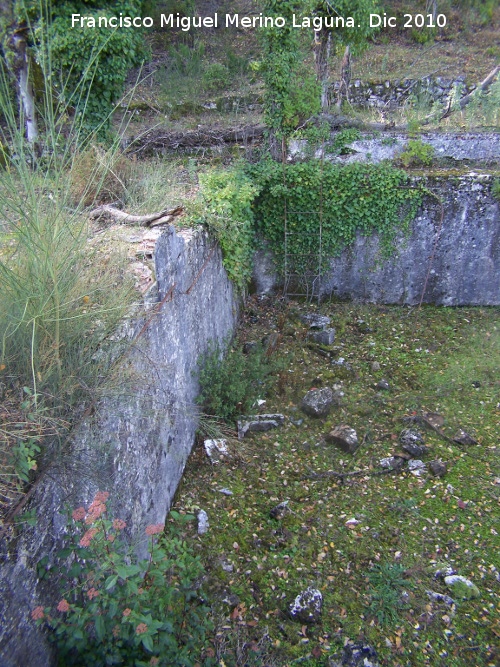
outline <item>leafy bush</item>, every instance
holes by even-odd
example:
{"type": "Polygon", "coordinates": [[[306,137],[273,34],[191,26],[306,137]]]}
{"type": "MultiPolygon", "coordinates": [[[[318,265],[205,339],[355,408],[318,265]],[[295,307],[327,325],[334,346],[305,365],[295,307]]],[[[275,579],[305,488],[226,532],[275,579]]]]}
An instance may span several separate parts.
{"type": "Polygon", "coordinates": [[[205,53],[205,47],[202,41],[196,41],[193,47],[183,43],[179,43],[169,49],[170,63],[170,69],[174,74],[191,77],[200,75],[203,67],[203,57],[205,53]]]}
{"type": "Polygon", "coordinates": [[[493,197],[497,199],[498,200],[500,200],[500,179],[495,179],[493,182],[491,190],[493,197]]]}
{"type": "Polygon", "coordinates": [[[205,86],[210,90],[220,90],[227,84],[229,76],[229,71],[227,67],[219,63],[212,63],[206,67],[203,77],[205,86]]]}
{"type": "Polygon", "coordinates": [[[341,131],[336,134],[334,138],[332,148],[335,154],[343,155],[349,153],[349,144],[361,138],[361,134],[360,131],[354,128],[349,128],[341,131]]]}
{"type": "Polygon", "coordinates": [[[429,144],[424,143],[420,138],[416,140],[409,140],[404,150],[399,156],[399,160],[404,167],[427,166],[431,166],[434,156],[434,148],[429,144]]]}
{"type": "MultiPolygon", "coordinates": [[[[56,609],[37,607],[32,612],[32,618],[50,630],[49,639],[57,645],[58,664],[82,667],[101,665],[162,665],[166,667],[190,667],[198,662],[203,649],[206,632],[210,629],[209,609],[201,600],[196,584],[203,571],[200,557],[194,554],[174,528],[165,537],[163,524],[146,526],[146,535],[150,536],[149,557],[138,561],[121,537],[126,524],[123,520],[110,518],[107,509],[108,492],[98,492],[88,509],[80,507],[72,512],[63,549],[59,552],[57,564],[47,571],[47,558],[39,563],[39,574],[44,578],[56,573],[63,581],[62,597],[56,609]]],[[[209,658],[202,663],[207,666],[212,664],[209,658]]],[[[183,521],[195,518],[185,514],[183,521]]],[[[181,515],[171,513],[180,521],[181,515]]]]}
{"type": "Polygon", "coordinates": [[[254,183],[239,167],[230,171],[223,171],[213,170],[204,175],[200,175],[201,197],[200,207],[195,221],[207,224],[209,229],[213,231],[219,242],[223,253],[223,262],[229,277],[240,291],[244,291],[251,277],[254,232],[253,227],[253,214],[251,206],[258,190],[254,183]]]}
{"type": "MultiPolygon", "coordinates": [[[[47,60],[45,67],[51,74],[51,82],[58,93],[68,106],[74,107],[83,117],[86,125],[90,130],[98,127],[107,128],[113,110],[123,90],[127,74],[132,67],[139,65],[148,55],[142,30],[137,28],[122,28],[114,30],[102,27],[67,29],[71,22],[71,14],[77,12],[96,19],[100,16],[109,18],[121,13],[125,16],[136,16],[141,14],[141,0],[122,0],[115,2],[89,3],[84,1],[71,3],[59,1],[52,3],[53,18],[50,24],[50,56],[42,54],[47,60]]],[[[41,24],[43,18],[37,17],[41,24]]]]}
{"type": "Polygon", "coordinates": [[[274,366],[267,358],[262,348],[258,348],[245,355],[240,348],[230,348],[225,357],[223,348],[217,345],[211,348],[207,354],[198,360],[200,389],[198,402],[206,414],[217,417],[227,422],[231,421],[239,414],[243,414],[250,410],[255,401],[265,395],[271,374],[274,370],[274,366]]]}
{"type": "Polygon", "coordinates": [[[248,71],[249,65],[248,58],[238,55],[232,48],[228,48],[225,53],[226,59],[226,65],[228,69],[231,74],[243,75],[248,71]]]}

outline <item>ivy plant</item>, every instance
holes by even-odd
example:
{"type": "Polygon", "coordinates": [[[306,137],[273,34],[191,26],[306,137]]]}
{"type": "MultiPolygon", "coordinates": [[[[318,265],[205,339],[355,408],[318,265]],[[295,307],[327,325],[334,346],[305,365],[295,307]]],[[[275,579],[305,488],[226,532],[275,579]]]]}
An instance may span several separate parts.
{"type": "Polygon", "coordinates": [[[409,177],[404,171],[387,164],[376,165],[355,163],[345,166],[338,166],[316,160],[302,163],[282,165],[269,161],[249,168],[258,185],[259,194],[254,203],[256,229],[269,243],[279,262],[283,262],[284,250],[284,215],[286,202],[287,228],[290,233],[287,250],[289,261],[295,262],[295,270],[307,270],[309,263],[307,256],[317,263],[320,250],[320,218],[322,218],[321,252],[325,262],[355,240],[357,232],[363,235],[378,233],[381,239],[382,255],[388,256],[394,249],[394,240],[398,229],[409,230],[409,225],[422,201],[425,192],[419,187],[410,187],[409,177]]]}
{"type": "Polygon", "coordinates": [[[193,216],[195,222],[206,224],[215,235],[222,249],[224,266],[228,275],[239,291],[244,292],[251,276],[252,258],[254,246],[254,233],[252,204],[258,192],[257,186],[240,167],[230,170],[213,170],[200,176],[201,199],[199,203],[198,213],[193,216]]]}

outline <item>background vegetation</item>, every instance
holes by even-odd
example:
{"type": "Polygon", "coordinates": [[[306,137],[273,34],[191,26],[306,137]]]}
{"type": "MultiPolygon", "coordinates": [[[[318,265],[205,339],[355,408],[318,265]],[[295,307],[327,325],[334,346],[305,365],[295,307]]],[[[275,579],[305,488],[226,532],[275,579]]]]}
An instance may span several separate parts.
{"type": "MultiPolygon", "coordinates": [[[[386,665],[465,665],[498,663],[498,529],[492,515],[498,499],[498,329],[496,309],[398,309],[327,304],[323,310],[335,320],[337,346],[312,346],[298,317],[303,305],[276,303],[273,311],[250,299],[243,329],[223,362],[219,348],[200,361],[203,411],[231,422],[266,393],[266,410],[281,410],[289,418],[277,437],[259,436],[240,445],[230,466],[214,468],[196,451],[177,499],[178,515],[187,521],[157,545],[153,530],[150,565],[130,562],[111,518],[93,522],[90,537],[73,516],[75,533],[54,572],[73,567],[61,610],[38,610],[38,618],[55,632],[64,660],[134,659],[140,664],[269,665],[304,664],[321,667],[347,642],[371,642],[386,665]],[[430,411],[445,415],[445,437],[434,431],[425,435],[433,454],[449,465],[445,480],[375,474],[379,460],[397,440],[404,421],[430,411]],[[331,422],[299,421],[296,411],[302,392],[322,385],[338,385],[347,397],[331,422]],[[448,589],[427,569],[443,558],[478,584],[482,598],[448,604],[427,595],[431,587],[444,596],[448,589]],[[323,591],[326,611],[317,627],[299,627],[288,618],[288,606],[300,589],[312,583],[323,591]],[[350,458],[325,446],[323,435],[336,421],[349,422],[363,438],[359,453],[350,458]],[[205,507],[218,528],[198,537],[192,514],[205,507]],[[470,429],[479,443],[469,450],[452,440],[456,427],[470,429]],[[259,340],[272,333],[276,346],[245,355],[242,344],[259,340]],[[282,501],[289,505],[281,520],[269,513],[282,501]],[[197,588],[204,564],[209,600],[197,588]],[[374,386],[384,378],[392,388],[385,394],[374,386]],[[350,517],[359,522],[353,530],[344,524],[350,517]],[[233,495],[219,495],[221,485],[233,495]]],[[[280,163],[291,138],[308,138],[323,147],[330,129],[313,121],[324,101],[325,84],[337,79],[344,45],[353,45],[352,77],[378,80],[467,75],[467,84],[478,82],[498,61],[499,8],[494,0],[420,2],[417,9],[446,13],[447,29],[361,31],[318,35],[305,31],[91,31],[67,30],[69,15],[208,13],[209,5],[188,0],[157,2],[15,2],[0,0],[0,288],[1,509],[8,513],[46,464],[60,453],[70,429],[101,396],[123,346],[110,338],[137,298],[128,258],[123,258],[110,229],[89,222],[88,211],[98,203],[111,203],[136,214],[183,204],[191,222],[207,224],[221,243],[227,272],[242,294],[247,289],[257,230],[281,253],[284,198],[291,202],[289,224],[299,232],[294,252],[318,252],[313,212],[324,194],[324,254],[336,252],[359,232],[379,231],[389,251],[391,239],[414,215],[423,195],[399,167],[362,165],[339,168],[310,159],[297,164],[280,163]],[[179,141],[191,131],[218,137],[226,127],[259,125],[265,120],[268,138],[254,151],[243,140],[230,147],[202,142],[189,152],[161,153],[142,163],[134,157],[134,141],[159,124],[179,141]],[[26,137],[27,113],[20,91],[32,94],[39,132],[37,139],[26,137]],[[329,53],[320,72],[320,45],[329,53]]],[[[354,122],[406,123],[414,134],[436,106],[416,93],[399,108],[358,111],[345,102],[339,112],[354,122]]],[[[499,82],[440,125],[448,129],[499,128],[499,82]]],[[[329,12],[329,3],[274,0],[238,2],[219,11],[289,14],[296,11],[329,12]]],[[[405,168],[428,166],[434,157],[416,135],[400,159],[405,168]]],[[[359,135],[354,128],[338,134],[328,149],[340,155],[359,135]]],[[[359,16],[377,10],[372,0],[337,5],[359,16]]],[[[415,14],[416,8],[399,0],[385,3],[380,11],[415,14]]],[[[464,93],[456,85],[451,103],[464,93]]]]}

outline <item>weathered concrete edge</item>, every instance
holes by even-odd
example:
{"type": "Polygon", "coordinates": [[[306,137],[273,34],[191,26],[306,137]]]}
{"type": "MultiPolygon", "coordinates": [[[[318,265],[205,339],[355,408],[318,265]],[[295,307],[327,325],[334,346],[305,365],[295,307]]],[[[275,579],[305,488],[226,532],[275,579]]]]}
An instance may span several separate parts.
{"type": "MultiPolygon", "coordinates": [[[[376,234],[368,237],[358,236],[353,245],[329,261],[330,267],[321,280],[321,294],[323,298],[404,305],[415,305],[421,302],[449,306],[476,305],[500,306],[500,204],[491,194],[492,176],[471,172],[454,178],[436,176],[427,178],[423,183],[443,201],[443,220],[441,225],[441,210],[435,199],[427,198],[412,225],[409,236],[400,235],[395,239],[396,252],[387,259],[382,259],[380,241],[376,234]]],[[[281,287],[269,252],[261,251],[255,257],[253,280],[257,293],[268,293],[281,287]]]]}
{"type": "MultiPolygon", "coordinates": [[[[50,645],[31,620],[30,613],[35,606],[53,604],[58,598],[57,587],[38,580],[35,565],[44,555],[51,557],[60,547],[65,528],[64,506],[88,504],[98,489],[109,490],[116,514],[127,521],[130,541],[144,535],[143,529],[146,524],[164,521],[193,443],[197,423],[195,403],[198,387],[194,373],[199,355],[206,351],[211,340],[222,341],[232,334],[238,315],[238,300],[223,268],[220,250],[203,231],[183,237],[171,228],[158,241],[155,255],[158,285],[154,303],[163,304],[144,332],[138,337],[149,315],[129,323],[127,335],[132,344],[124,369],[129,378],[121,394],[101,401],[92,420],[87,420],[74,436],[68,452],[55,462],[34,495],[31,506],[38,509],[37,528],[27,528],[14,543],[1,545],[2,570],[0,576],[0,667],[45,667],[55,664],[50,645]]],[[[139,552],[144,552],[144,540],[135,543],[139,552]]]]}

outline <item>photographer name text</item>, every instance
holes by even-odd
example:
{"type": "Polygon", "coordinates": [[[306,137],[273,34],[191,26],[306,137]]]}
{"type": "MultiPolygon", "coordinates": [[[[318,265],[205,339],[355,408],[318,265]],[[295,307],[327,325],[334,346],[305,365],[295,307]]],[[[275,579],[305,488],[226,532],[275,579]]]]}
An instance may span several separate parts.
{"type": "Polygon", "coordinates": [[[129,28],[158,28],[179,30],[187,32],[192,29],[225,27],[243,29],[268,28],[283,28],[291,23],[291,27],[299,29],[313,29],[318,32],[324,29],[389,28],[444,28],[446,24],[446,17],[443,13],[434,17],[432,14],[404,14],[400,16],[392,16],[385,13],[370,14],[367,26],[356,23],[354,17],[330,16],[302,16],[293,14],[290,22],[285,17],[277,16],[265,16],[261,14],[251,16],[236,14],[230,14],[220,15],[216,13],[210,16],[188,16],[177,14],[162,14],[156,20],[148,16],[126,16],[121,13],[117,16],[87,16],[79,14],[71,14],[71,28],[106,28],[110,29],[129,28]]]}

